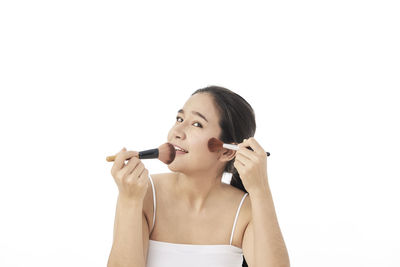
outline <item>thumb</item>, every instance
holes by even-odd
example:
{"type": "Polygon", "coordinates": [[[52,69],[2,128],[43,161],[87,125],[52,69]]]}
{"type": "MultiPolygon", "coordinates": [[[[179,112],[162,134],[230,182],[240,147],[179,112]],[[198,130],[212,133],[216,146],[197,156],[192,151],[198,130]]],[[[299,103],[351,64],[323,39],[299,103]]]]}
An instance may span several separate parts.
{"type": "Polygon", "coordinates": [[[131,157],[139,157],[139,152],[135,151],[128,151],[128,155],[131,157]]]}

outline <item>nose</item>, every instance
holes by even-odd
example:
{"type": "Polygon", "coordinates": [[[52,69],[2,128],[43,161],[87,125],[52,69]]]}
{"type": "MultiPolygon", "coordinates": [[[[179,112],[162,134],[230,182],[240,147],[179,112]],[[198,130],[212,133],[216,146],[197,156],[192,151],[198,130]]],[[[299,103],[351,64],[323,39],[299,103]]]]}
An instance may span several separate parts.
{"type": "Polygon", "coordinates": [[[175,126],[174,127],[172,130],[172,135],[174,138],[181,139],[185,139],[186,136],[183,123],[180,124],[175,126]]]}

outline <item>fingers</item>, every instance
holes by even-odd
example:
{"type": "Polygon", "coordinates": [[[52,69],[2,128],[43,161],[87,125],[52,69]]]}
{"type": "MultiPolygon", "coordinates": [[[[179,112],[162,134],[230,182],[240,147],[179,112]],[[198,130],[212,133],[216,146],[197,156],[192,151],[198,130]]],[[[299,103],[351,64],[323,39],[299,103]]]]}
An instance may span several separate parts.
{"type": "Polygon", "coordinates": [[[127,180],[132,179],[139,179],[141,175],[142,175],[145,170],[145,168],[144,164],[140,161],[140,162],[137,166],[137,167],[133,169],[133,171],[129,173],[126,177],[127,177],[127,180]],[[135,178],[136,177],[138,178],[135,178]]]}
{"type": "Polygon", "coordinates": [[[266,158],[266,153],[262,146],[257,141],[254,137],[250,137],[248,140],[248,142],[252,145],[250,146],[254,149],[256,153],[262,156],[265,156],[266,158]]]}
{"type": "Polygon", "coordinates": [[[249,160],[256,161],[258,158],[258,156],[252,151],[244,147],[241,147],[236,153],[236,157],[238,157],[240,155],[249,160]]]}
{"type": "Polygon", "coordinates": [[[112,167],[111,172],[113,174],[121,169],[122,169],[125,164],[125,160],[130,159],[128,158],[136,157],[138,156],[138,152],[134,151],[126,151],[126,149],[124,147],[121,151],[116,154],[116,159],[115,157],[114,163],[112,167]]]}
{"type": "Polygon", "coordinates": [[[144,185],[148,183],[148,170],[145,168],[143,172],[140,175],[138,181],[139,184],[144,184],[144,185]]]}
{"type": "Polygon", "coordinates": [[[123,168],[119,171],[121,175],[121,177],[125,177],[131,173],[133,169],[137,168],[139,166],[137,165],[143,164],[138,158],[134,157],[133,156],[123,168]]]}

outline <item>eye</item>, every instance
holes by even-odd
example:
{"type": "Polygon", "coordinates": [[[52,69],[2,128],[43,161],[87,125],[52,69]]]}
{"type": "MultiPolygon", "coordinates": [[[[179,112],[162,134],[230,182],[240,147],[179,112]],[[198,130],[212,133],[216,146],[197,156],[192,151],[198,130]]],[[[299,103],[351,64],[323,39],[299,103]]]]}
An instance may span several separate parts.
{"type": "MultiPolygon", "coordinates": [[[[194,122],[193,124],[196,123],[200,126],[197,127],[202,128],[204,128],[201,126],[203,125],[198,122],[194,122]]],[[[178,122],[180,118],[181,119],[182,119],[183,122],[183,119],[181,117],[177,116],[176,118],[178,122]]]]}

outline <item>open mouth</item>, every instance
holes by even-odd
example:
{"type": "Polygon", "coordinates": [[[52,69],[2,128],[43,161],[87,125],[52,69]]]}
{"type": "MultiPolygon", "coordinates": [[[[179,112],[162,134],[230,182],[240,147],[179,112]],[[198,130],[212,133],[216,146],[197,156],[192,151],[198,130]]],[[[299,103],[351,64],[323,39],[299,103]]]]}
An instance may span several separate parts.
{"type": "Polygon", "coordinates": [[[176,151],[177,152],[184,153],[188,153],[188,151],[174,145],[174,147],[176,151]]]}

